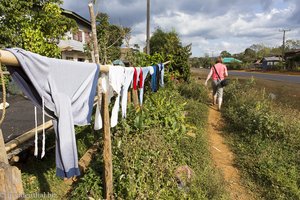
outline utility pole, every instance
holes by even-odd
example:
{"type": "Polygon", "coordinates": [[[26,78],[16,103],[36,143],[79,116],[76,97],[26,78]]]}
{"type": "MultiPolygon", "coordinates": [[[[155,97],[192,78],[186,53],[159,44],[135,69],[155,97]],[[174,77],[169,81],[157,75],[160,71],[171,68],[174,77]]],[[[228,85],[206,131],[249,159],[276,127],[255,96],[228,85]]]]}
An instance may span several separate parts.
{"type": "Polygon", "coordinates": [[[146,52],[149,56],[150,54],[150,0],[147,0],[147,31],[146,46],[146,52]]]}
{"type": "Polygon", "coordinates": [[[282,60],[284,58],[285,50],[285,33],[289,31],[291,31],[291,29],[282,29],[278,31],[283,32],[283,38],[282,53],[282,60]]]}

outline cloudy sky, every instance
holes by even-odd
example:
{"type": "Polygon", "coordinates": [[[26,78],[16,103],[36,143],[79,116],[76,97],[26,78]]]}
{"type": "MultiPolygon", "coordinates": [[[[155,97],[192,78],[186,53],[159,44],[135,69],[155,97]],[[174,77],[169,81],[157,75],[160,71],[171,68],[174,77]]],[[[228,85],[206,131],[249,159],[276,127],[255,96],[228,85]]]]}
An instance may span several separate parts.
{"type": "MultiPolygon", "coordinates": [[[[286,29],[292,30],[286,33],[286,39],[300,39],[300,0],[176,0],[150,0],[151,8],[151,34],[158,27],[166,31],[176,30],[180,37],[183,44],[186,45],[192,43],[192,56],[202,56],[206,54],[217,56],[221,51],[226,50],[231,53],[240,53],[253,44],[264,44],[268,46],[278,46],[282,44],[283,33],[279,30],[286,29]]],[[[146,33],[146,0],[96,0],[95,11],[104,12],[110,16],[111,23],[133,28],[132,33],[131,45],[138,44],[142,47],[145,47],[146,33]]],[[[89,20],[88,4],[91,0],[64,0],[63,8],[74,11],[89,20]]]]}

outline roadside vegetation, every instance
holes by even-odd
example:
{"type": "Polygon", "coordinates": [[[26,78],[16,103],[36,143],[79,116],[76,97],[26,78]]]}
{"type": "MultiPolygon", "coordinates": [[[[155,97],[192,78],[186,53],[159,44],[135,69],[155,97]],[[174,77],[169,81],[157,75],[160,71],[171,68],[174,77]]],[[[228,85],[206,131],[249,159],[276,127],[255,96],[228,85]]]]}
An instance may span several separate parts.
{"type": "MultiPolygon", "coordinates": [[[[207,99],[207,90],[202,86],[193,82],[189,84],[184,83],[176,85],[171,84],[154,94],[146,94],[143,109],[139,111],[129,106],[127,118],[121,121],[116,128],[112,129],[114,195],[116,199],[217,199],[229,199],[225,191],[223,179],[219,172],[214,168],[207,145],[206,128],[208,109],[206,105],[207,99]],[[180,167],[191,170],[189,178],[188,171],[177,171],[180,167]]],[[[101,144],[97,153],[87,171],[74,185],[70,186],[55,176],[54,150],[47,153],[43,161],[31,158],[22,171],[25,193],[46,192],[55,194],[58,199],[86,199],[90,197],[96,199],[103,198],[103,171],[102,146],[101,144]]],[[[76,128],[79,154],[79,158],[96,139],[101,141],[101,137],[97,137],[98,133],[94,134],[92,128],[86,127],[76,128]]]]}
{"type": "MultiPolygon", "coordinates": [[[[182,84],[178,87],[176,86],[169,86],[152,95],[147,95],[144,105],[142,110],[129,109],[128,117],[119,124],[116,128],[112,130],[113,140],[113,151],[114,195],[116,199],[218,199],[227,199],[222,179],[219,173],[214,169],[208,149],[205,129],[207,118],[207,106],[204,104],[207,100],[207,93],[204,93],[205,89],[199,85],[194,83],[192,84],[182,84]],[[183,166],[188,166],[191,170],[191,178],[188,178],[187,172],[176,172],[176,169],[183,166]],[[191,98],[190,93],[196,94],[191,98]]],[[[101,177],[101,170],[94,171],[93,168],[84,175],[72,190],[69,197],[82,199],[87,198],[88,193],[90,197],[97,198],[102,196],[101,189],[102,185],[98,177],[101,177]],[[93,190],[94,183],[99,183],[97,190],[93,190]]],[[[91,166],[102,166],[102,158],[98,156],[91,166]]]]}
{"type": "Polygon", "coordinates": [[[271,100],[264,90],[260,90],[254,89],[255,83],[252,79],[246,82],[234,81],[225,91],[225,98],[224,109],[222,113],[226,121],[226,126],[229,138],[231,139],[231,146],[236,155],[236,164],[242,172],[244,178],[249,181],[248,184],[252,186],[253,191],[258,192],[263,199],[300,199],[299,181],[300,179],[299,173],[300,165],[299,161],[300,137],[300,118],[299,111],[295,110],[271,100]]]}

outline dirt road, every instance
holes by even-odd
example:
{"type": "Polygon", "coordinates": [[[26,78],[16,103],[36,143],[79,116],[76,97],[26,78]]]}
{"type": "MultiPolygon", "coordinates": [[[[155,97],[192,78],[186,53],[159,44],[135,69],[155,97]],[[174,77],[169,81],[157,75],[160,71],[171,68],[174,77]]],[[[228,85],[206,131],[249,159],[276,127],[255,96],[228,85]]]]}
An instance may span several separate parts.
{"type": "Polygon", "coordinates": [[[222,121],[221,114],[216,107],[210,106],[209,110],[208,123],[208,131],[210,147],[210,151],[212,155],[213,161],[215,165],[222,173],[224,177],[226,184],[226,188],[229,193],[232,200],[250,200],[254,199],[253,196],[241,183],[240,177],[238,169],[234,167],[234,155],[226,144],[225,140],[222,135],[222,126],[223,122],[222,121]]]}

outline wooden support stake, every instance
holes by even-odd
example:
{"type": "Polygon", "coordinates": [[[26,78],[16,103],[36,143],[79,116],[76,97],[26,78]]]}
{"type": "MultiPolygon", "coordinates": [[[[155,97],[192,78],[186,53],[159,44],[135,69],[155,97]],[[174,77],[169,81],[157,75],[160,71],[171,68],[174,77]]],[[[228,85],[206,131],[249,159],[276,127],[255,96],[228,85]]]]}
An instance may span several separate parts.
{"type": "Polygon", "coordinates": [[[2,129],[0,129],[0,162],[2,162],[6,164],[8,164],[8,160],[7,155],[5,148],[4,137],[3,139],[2,129]]]}
{"type": "MultiPolygon", "coordinates": [[[[103,127],[103,133],[104,145],[103,149],[104,167],[104,173],[105,181],[104,185],[105,191],[105,199],[109,200],[113,199],[113,182],[112,161],[112,156],[111,143],[110,126],[109,111],[108,107],[109,103],[107,94],[106,93],[102,93],[102,105],[103,127]]],[[[100,64],[99,59],[98,45],[97,39],[96,26],[96,22],[94,12],[93,4],[91,3],[90,2],[89,7],[90,15],[92,27],[92,32],[93,46],[95,54],[95,59],[97,64],[100,64]]],[[[97,95],[100,97],[100,94],[97,95]]],[[[101,85],[100,83],[97,85],[101,85]]]]}
{"type": "Polygon", "coordinates": [[[131,103],[131,91],[129,89],[127,96],[127,105],[130,105],[131,103]]]}
{"type": "Polygon", "coordinates": [[[92,33],[93,49],[96,63],[99,64],[100,64],[99,57],[99,52],[97,39],[96,24],[96,20],[95,18],[93,4],[91,3],[88,4],[90,15],[91,21],[92,33]]]}
{"type": "Polygon", "coordinates": [[[134,106],[137,110],[139,107],[138,92],[138,90],[134,90],[133,88],[132,93],[132,97],[134,106]]]}
{"type": "Polygon", "coordinates": [[[16,167],[8,165],[8,161],[4,143],[3,134],[2,136],[2,131],[0,128],[0,199],[19,199],[20,196],[24,193],[23,188],[21,176],[21,171],[16,167]]]}
{"type": "Polygon", "coordinates": [[[109,200],[113,198],[113,174],[112,157],[112,153],[111,142],[109,113],[108,104],[108,100],[107,96],[104,92],[103,94],[102,103],[103,120],[104,118],[103,124],[104,150],[103,148],[104,165],[105,185],[105,199],[109,200]]]}

